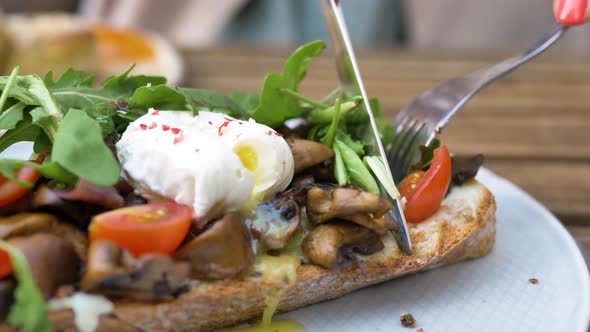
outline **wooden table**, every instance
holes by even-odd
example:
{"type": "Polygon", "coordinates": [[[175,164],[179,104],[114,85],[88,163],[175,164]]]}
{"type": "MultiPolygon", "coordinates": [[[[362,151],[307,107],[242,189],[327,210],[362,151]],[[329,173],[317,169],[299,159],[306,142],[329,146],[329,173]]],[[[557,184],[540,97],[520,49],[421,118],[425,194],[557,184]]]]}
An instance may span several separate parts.
{"type": "MultiPolygon", "coordinates": [[[[585,250],[585,255],[590,256],[590,59],[563,58],[547,54],[525,66],[509,76],[495,83],[471,101],[467,107],[457,115],[441,137],[453,152],[460,154],[484,153],[487,159],[485,166],[517,184],[548,207],[567,227],[585,250]]],[[[378,97],[384,106],[386,117],[392,119],[398,110],[421,92],[449,79],[502,59],[506,55],[446,54],[392,50],[360,51],[359,58],[361,70],[369,95],[378,97]]],[[[259,91],[264,76],[271,71],[279,71],[290,50],[242,48],[219,48],[185,52],[187,68],[185,81],[187,85],[229,93],[236,90],[259,91]]],[[[313,62],[302,88],[303,93],[319,98],[330,92],[337,84],[334,62],[328,53],[313,62]]]]}

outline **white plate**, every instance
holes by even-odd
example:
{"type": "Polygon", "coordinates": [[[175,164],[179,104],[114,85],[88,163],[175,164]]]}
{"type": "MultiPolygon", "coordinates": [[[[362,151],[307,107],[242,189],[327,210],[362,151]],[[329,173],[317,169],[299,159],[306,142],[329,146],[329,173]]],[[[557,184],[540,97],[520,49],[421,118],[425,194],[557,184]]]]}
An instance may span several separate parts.
{"type": "MultiPolygon", "coordinates": [[[[557,219],[539,203],[526,193],[508,181],[483,168],[477,178],[490,188],[497,200],[497,233],[495,246],[490,254],[482,258],[436,269],[362,289],[338,299],[306,307],[280,316],[293,319],[305,325],[308,332],[323,331],[347,332],[368,331],[414,331],[421,326],[425,332],[446,331],[573,331],[587,331],[590,318],[590,279],[586,264],[573,239],[557,219]],[[401,326],[398,316],[406,311],[412,313],[417,320],[416,329],[408,329],[401,326]],[[530,278],[538,279],[538,284],[529,283],[530,278]]],[[[0,158],[26,158],[31,150],[31,144],[19,143],[0,154],[0,158]]]]}
{"type": "Polygon", "coordinates": [[[425,332],[447,331],[587,331],[590,318],[590,282],[588,270],[581,253],[570,235],[554,216],[530,196],[516,186],[485,169],[480,171],[478,177],[495,195],[497,202],[497,241],[491,253],[486,257],[441,268],[391,281],[363,289],[338,299],[310,306],[282,315],[304,324],[309,332],[322,331],[414,331],[421,326],[425,332]],[[410,329],[400,326],[399,315],[405,312],[411,312],[417,320],[416,328],[410,329]],[[529,278],[538,278],[538,284],[529,283],[529,278]]]}

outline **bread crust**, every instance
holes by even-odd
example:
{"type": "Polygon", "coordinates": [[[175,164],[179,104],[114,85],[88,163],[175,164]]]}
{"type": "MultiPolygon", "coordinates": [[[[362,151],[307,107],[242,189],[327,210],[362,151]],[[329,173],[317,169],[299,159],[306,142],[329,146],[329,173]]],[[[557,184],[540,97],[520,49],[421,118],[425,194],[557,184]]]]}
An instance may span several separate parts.
{"type": "MultiPolygon", "coordinates": [[[[496,204],[493,195],[479,182],[472,180],[459,187],[453,188],[438,212],[426,221],[416,225],[409,225],[415,252],[410,256],[402,255],[390,234],[383,237],[385,247],[382,251],[364,258],[355,264],[336,270],[329,270],[313,265],[301,265],[297,271],[297,280],[293,286],[285,288],[277,311],[284,312],[312,304],[340,297],[358,289],[409,274],[485,255],[492,249],[495,241],[495,218],[496,204]]],[[[278,290],[278,284],[262,280],[241,281],[230,280],[197,285],[173,301],[158,303],[144,303],[128,301],[116,301],[113,314],[102,316],[98,331],[208,331],[216,328],[232,326],[248,320],[259,318],[266,306],[265,301],[268,295],[278,290]]],[[[57,330],[70,330],[73,326],[71,313],[58,312],[50,314],[57,330]]]]}

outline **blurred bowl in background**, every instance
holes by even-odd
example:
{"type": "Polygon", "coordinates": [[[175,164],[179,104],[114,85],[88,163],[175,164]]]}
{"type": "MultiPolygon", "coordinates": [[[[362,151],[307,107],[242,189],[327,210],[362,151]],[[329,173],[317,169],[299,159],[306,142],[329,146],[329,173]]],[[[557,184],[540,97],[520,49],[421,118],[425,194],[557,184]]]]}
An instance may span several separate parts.
{"type": "Polygon", "coordinates": [[[0,44],[0,48],[4,43],[10,47],[1,47],[7,51],[0,51],[0,71],[6,74],[16,65],[21,66],[21,73],[34,73],[42,75],[51,69],[56,75],[70,67],[94,73],[99,82],[112,75],[119,75],[135,63],[133,74],[156,75],[165,76],[171,86],[181,83],[183,72],[183,61],[176,49],[165,39],[153,33],[113,27],[99,24],[88,24],[75,15],[50,13],[52,14],[14,15],[5,17],[4,23],[0,18],[0,44]]]}

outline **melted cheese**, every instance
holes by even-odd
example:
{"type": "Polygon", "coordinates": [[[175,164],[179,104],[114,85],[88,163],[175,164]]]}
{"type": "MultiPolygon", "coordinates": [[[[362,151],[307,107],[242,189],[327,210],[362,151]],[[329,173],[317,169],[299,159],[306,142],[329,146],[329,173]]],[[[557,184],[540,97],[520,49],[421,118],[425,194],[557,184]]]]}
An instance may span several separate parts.
{"type": "Polygon", "coordinates": [[[273,256],[262,254],[257,257],[252,269],[261,274],[262,279],[266,282],[272,283],[278,286],[268,293],[265,298],[265,309],[263,313],[262,321],[258,324],[252,326],[226,330],[221,331],[265,332],[302,332],[306,330],[300,323],[290,320],[279,320],[273,321],[272,318],[277,309],[284,291],[295,284],[297,275],[296,271],[301,264],[299,257],[286,255],[278,256],[273,256]]]}

